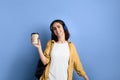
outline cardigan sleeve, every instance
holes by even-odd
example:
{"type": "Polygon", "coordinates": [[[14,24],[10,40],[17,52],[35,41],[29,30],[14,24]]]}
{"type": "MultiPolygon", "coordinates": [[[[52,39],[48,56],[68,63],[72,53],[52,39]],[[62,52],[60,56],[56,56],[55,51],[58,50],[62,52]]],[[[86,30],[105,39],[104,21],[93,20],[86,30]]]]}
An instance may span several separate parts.
{"type": "Polygon", "coordinates": [[[44,51],[44,55],[46,58],[46,63],[48,64],[50,62],[50,58],[51,46],[51,41],[52,40],[48,41],[46,47],[44,51]]]}
{"type": "Polygon", "coordinates": [[[81,62],[78,54],[76,48],[74,44],[72,42],[72,48],[73,46],[72,50],[73,49],[74,56],[73,60],[74,58],[74,65],[73,63],[74,67],[74,68],[79,75],[81,76],[85,76],[86,74],[84,70],[81,62]]]}

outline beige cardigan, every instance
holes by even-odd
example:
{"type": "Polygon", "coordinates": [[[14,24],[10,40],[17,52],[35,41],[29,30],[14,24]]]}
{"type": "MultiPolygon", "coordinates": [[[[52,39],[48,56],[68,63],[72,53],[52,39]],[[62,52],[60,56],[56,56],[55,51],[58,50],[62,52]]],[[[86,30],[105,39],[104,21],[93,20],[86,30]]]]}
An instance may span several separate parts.
{"type": "MultiPolygon", "coordinates": [[[[69,41],[68,42],[68,43],[70,51],[70,55],[68,67],[68,79],[66,80],[72,80],[73,69],[75,69],[77,73],[81,76],[85,76],[86,75],[81,63],[77,52],[75,47],[73,43],[69,41]]],[[[39,80],[48,80],[49,71],[50,65],[50,56],[51,50],[55,41],[54,40],[50,40],[49,42],[48,40],[48,44],[47,42],[46,48],[44,52],[44,56],[46,57],[47,65],[44,72],[40,78],[39,80]]]]}

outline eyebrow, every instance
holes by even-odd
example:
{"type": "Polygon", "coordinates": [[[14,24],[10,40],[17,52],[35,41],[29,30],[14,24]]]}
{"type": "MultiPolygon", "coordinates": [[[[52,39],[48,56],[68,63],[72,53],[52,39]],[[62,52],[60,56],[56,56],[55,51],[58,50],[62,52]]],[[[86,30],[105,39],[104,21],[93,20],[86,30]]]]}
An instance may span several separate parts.
{"type": "Polygon", "coordinates": [[[54,28],[58,27],[58,24],[56,27],[54,26],[51,27],[54,28]]]}

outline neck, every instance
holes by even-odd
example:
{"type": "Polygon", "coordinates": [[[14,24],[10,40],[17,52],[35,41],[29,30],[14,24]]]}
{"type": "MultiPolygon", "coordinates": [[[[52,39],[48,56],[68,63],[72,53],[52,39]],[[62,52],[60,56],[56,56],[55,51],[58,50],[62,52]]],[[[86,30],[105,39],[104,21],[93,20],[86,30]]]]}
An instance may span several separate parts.
{"type": "Polygon", "coordinates": [[[66,42],[65,38],[63,36],[62,38],[58,38],[58,42],[57,40],[58,43],[62,43],[66,42]]]}

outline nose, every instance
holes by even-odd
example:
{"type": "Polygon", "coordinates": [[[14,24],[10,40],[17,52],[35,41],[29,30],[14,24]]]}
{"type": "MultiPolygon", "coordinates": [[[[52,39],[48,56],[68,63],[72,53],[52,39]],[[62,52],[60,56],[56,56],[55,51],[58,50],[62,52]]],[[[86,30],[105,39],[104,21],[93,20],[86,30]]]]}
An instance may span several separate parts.
{"type": "Polygon", "coordinates": [[[56,28],[56,31],[59,31],[59,28],[56,28]]]}

